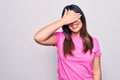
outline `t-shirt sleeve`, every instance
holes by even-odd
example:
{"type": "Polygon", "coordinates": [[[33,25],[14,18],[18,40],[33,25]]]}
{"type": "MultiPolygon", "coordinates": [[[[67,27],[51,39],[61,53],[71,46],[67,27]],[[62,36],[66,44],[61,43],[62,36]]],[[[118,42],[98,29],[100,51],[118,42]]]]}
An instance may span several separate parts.
{"type": "Polygon", "coordinates": [[[95,37],[94,42],[95,52],[95,56],[101,56],[101,52],[99,43],[97,39],[95,37]]]}
{"type": "Polygon", "coordinates": [[[55,32],[54,34],[56,37],[56,42],[54,46],[58,46],[59,39],[60,37],[60,32],[55,32]]]}

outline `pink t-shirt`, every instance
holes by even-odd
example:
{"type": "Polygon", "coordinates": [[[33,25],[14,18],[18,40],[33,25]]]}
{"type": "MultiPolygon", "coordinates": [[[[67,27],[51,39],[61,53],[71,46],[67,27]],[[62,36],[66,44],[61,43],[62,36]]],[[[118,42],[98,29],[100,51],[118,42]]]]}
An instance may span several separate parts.
{"type": "Polygon", "coordinates": [[[97,56],[101,56],[100,47],[99,49],[99,44],[96,38],[93,38],[93,43],[94,45],[93,50],[91,55],[89,51],[85,54],[82,52],[83,48],[83,46],[82,42],[81,37],[72,35],[71,37],[72,37],[73,42],[75,46],[75,50],[72,51],[72,52],[74,56],[72,56],[68,55],[65,59],[63,52],[63,44],[65,36],[64,36],[63,32],[55,32],[55,34],[57,39],[56,44],[55,44],[57,48],[58,60],[58,80],[93,80],[93,67],[92,62],[94,57],[97,56]]]}

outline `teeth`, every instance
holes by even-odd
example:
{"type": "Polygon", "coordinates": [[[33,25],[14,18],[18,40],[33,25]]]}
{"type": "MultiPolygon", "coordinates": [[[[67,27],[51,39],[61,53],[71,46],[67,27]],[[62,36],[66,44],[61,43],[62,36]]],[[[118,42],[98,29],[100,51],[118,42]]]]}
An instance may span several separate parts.
{"type": "Polygon", "coordinates": [[[72,25],[73,28],[75,28],[79,25],[72,25]]]}

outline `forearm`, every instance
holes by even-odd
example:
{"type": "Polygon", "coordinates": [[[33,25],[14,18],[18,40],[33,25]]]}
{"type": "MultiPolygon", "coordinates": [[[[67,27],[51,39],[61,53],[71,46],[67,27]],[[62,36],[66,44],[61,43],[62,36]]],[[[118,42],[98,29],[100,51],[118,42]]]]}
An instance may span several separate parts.
{"type": "Polygon", "coordinates": [[[94,80],[102,80],[102,77],[101,72],[95,72],[94,75],[94,80]]]}
{"type": "Polygon", "coordinates": [[[53,23],[46,26],[40,30],[35,34],[34,39],[39,42],[40,42],[44,41],[50,37],[50,35],[51,35],[62,26],[65,25],[67,25],[73,22],[74,22],[79,19],[81,15],[79,13],[75,13],[72,11],[65,11],[64,16],[60,19],[54,22],[53,23]]]}
{"type": "Polygon", "coordinates": [[[44,27],[36,33],[34,37],[35,39],[39,39],[44,41],[45,40],[52,34],[62,26],[63,26],[63,23],[61,19],[59,20],[58,20],[44,27]]]}

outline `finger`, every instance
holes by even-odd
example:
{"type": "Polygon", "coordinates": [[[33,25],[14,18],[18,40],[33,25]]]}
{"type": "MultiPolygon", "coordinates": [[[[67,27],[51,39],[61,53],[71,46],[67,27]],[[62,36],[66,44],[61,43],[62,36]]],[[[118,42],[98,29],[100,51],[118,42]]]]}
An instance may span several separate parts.
{"type": "Polygon", "coordinates": [[[80,18],[82,16],[80,13],[80,18]]]}
{"type": "Polygon", "coordinates": [[[65,11],[64,15],[67,15],[67,9],[65,9],[65,11]]]}
{"type": "Polygon", "coordinates": [[[79,13],[76,14],[79,16],[79,19],[82,15],[79,13]]]}

